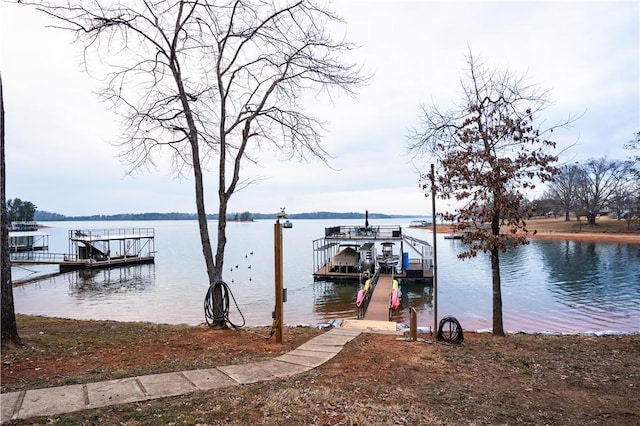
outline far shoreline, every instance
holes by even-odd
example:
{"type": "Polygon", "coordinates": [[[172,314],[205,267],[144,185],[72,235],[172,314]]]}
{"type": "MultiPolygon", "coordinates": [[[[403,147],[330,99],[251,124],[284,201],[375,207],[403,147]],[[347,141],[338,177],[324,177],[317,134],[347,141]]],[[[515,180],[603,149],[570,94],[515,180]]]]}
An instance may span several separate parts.
{"type": "Polygon", "coordinates": [[[624,234],[602,233],[579,233],[553,232],[548,231],[546,232],[538,232],[533,235],[528,235],[528,238],[538,239],[559,240],[575,240],[582,241],[605,242],[613,242],[636,243],[640,244],[640,234],[624,234]]]}
{"type": "MultiPolygon", "coordinates": [[[[609,243],[619,242],[632,244],[635,243],[640,244],[640,233],[631,233],[583,232],[571,232],[549,231],[539,231],[534,234],[534,233],[530,231],[526,238],[545,240],[566,240],[585,241],[609,243]]],[[[436,231],[438,234],[443,233],[452,233],[450,226],[441,224],[436,227],[436,231]]],[[[429,226],[422,229],[431,229],[429,226]]]]}

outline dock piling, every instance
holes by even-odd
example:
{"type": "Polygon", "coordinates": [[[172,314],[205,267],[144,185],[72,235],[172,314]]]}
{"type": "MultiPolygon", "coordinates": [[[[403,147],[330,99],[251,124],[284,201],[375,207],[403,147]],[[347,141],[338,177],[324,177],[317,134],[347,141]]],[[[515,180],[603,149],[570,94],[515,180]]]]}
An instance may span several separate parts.
{"type": "Polygon", "coordinates": [[[412,307],[410,310],[410,340],[413,341],[417,341],[417,313],[416,309],[412,307]]]}

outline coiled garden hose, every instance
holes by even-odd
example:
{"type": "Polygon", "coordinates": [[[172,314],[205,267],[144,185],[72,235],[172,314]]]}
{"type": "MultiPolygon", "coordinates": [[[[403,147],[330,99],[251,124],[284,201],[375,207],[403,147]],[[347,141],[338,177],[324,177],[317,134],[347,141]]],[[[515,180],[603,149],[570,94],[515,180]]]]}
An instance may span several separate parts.
{"type": "Polygon", "coordinates": [[[207,325],[211,327],[227,324],[235,329],[239,329],[245,325],[245,319],[228,285],[223,280],[219,280],[210,285],[208,290],[204,302],[205,320],[207,325]],[[242,319],[242,325],[234,324],[229,317],[229,310],[230,298],[233,299],[236,308],[242,319]],[[221,296],[216,297],[217,293],[221,296]]]}

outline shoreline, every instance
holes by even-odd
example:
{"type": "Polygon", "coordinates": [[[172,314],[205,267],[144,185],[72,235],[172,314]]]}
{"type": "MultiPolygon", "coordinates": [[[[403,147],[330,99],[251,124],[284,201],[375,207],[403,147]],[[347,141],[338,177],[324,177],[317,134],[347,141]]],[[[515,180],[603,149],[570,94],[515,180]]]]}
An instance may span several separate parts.
{"type": "MultiPolygon", "coordinates": [[[[640,244],[640,233],[633,233],[581,232],[542,231],[539,231],[534,234],[527,235],[527,238],[534,239],[561,240],[574,240],[578,241],[607,242],[616,243],[614,242],[633,243],[640,244]]],[[[449,225],[439,225],[436,229],[437,234],[446,233],[453,233],[449,225]]],[[[422,228],[426,230],[431,228],[422,228]]]]}
{"type": "Polygon", "coordinates": [[[576,240],[580,241],[607,242],[614,242],[635,243],[640,244],[640,234],[623,234],[601,233],[572,233],[564,232],[542,231],[537,233],[534,235],[529,235],[528,238],[538,239],[561,240],[576,240]]]}

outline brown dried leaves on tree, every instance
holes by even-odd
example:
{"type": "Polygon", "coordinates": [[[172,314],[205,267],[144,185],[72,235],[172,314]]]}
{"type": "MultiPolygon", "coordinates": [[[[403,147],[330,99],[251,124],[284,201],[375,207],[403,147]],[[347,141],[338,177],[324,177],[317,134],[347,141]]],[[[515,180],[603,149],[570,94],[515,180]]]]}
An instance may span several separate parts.
{"type": "Polygon", "coordinates": [[[465,248],[458,256],[462,258],[474,257],[481,251],[491,253],[494,291],[494,334],[503,334],[501,312],[499,265],[499,252],[518,245],[527,244],[527,221],[530,211],[525,192],[534,189],[537,184],[551,180],[558,170],[555,164],[557,157],[551,153],[556,144],[548,138],[554,128],[566,125],[571,121],[566,121],[546,130],[537,129],[534,122],[535,116],[549,105],[547,94],[525,84],[524,80],[510,74],[489,70],[475,63],[473,57],[469,54],[467,75],[461,82],[464,95],[459,105],[450,110],[442,110],[435,106],[422,107],[420,127],[411,134],[409,149],[415,158],[426,157],[436,161],[438,168],[436,176],[426,173],[420,177],[426,191],[433,184],[440,199],[453,200],[454,210],[441,213],[443,220],[453,223],[453,230],[465,232],[465,248]]]}

